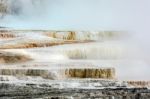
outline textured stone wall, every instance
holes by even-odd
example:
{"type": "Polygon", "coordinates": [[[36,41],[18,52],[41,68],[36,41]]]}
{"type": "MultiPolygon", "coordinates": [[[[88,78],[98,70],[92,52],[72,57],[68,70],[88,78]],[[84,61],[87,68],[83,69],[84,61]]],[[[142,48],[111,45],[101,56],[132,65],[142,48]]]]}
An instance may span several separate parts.
{"type": "Polygon", "coordinates": [[[6,69],[0,69],[0,75],[13,76],[20,76],[24,77],[26,76],[30,76],[32,77],[37,76],[41,77],[45,79],[70,79],[83,78],[81,79],[88,78],[94,79],[98,78],[109,79],[114,79],[115,77],[115,70],[113,68],[95,69],[96,68],[90,69],[58,69],[46,70],[42,69],[44,70],[36,69],[10,69],[4,68],[6,69]]]}
{"type": "Polygon", "coordinates": [[[96,68],[98,69],[92,68],[94,69],[70,69],[66,70],[66,76],[67,74],[69,78],[101,78],[110,79],[114,79],[115,77],[115,69],[113,68],[100,69],[96,68]]]}

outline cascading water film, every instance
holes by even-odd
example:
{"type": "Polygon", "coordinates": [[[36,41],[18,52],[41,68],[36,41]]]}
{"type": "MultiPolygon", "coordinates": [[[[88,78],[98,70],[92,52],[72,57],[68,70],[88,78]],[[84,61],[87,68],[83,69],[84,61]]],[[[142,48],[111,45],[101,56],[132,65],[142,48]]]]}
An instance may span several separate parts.
{"type": "Polygon", "coordinates": [[[0,0],[0,99],[150,99],[150,54],[149,52],[150,48],[149,43],[150,29],[149,31],[150,21],[150,15],[149,8],[150,1],[146,0],[127,0],[123,1],[119,0],[0,0]]]}

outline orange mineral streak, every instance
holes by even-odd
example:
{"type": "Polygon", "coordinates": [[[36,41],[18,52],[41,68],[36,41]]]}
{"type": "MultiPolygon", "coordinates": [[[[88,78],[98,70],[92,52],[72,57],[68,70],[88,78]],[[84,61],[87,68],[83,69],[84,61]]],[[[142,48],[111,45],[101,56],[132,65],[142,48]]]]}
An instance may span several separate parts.
{"type": "Polygon", "coordinates": [[[135,87],[140,87],[141,88],[146,87],[150,87],[150,81],[127,81],[128,84],[135,87]]]}
{"type": "Polygon", "coordinates": [[[82,43],[87,43],[92,41],[60,41],[50,42],[46,42],[42,41],[44,42],[37,42],[39,41],[35,42],[37,41],[33,42],[20,43],[16,44],[18,43],[15,44],[11,44],[0,46],[0,49],[14,49],[29,48],[34,48],[43,47],[47,47],[61,45],[67,44],[82,43]]]}
{"type": "Polygon", "coordinates": [[[17,37],[13,34],[8,32],[0,32],[0,39],[2,39],[13,38],[17,37]]]}

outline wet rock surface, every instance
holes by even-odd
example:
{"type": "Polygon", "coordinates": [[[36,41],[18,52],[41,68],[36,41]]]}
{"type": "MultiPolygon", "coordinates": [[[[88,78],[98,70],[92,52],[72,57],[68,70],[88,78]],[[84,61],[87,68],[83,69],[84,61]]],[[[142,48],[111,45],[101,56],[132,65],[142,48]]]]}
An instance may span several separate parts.
{"type": "Polygon", "coordinates": [[[82,68],[78,69],[80,68],[72,69],[49,69],[51,70],[43,69],[24,69],[26,68],[18,69],[14,69],[4,68],[2,69],[1,67],[0,71],[0,75],[4,75],[9,76],[7,75],[14,76],[23,76],[21,77],[30,76],[37,77],[37,76],[41,77],[45,79],[66,79],[79,78],[84,79],[88,78],[93,79],[97,78],[108,79],[115,79],[115,72],[114,68],[102,68],[104,69],[94,68],[88,69],[82,68]]]}
{"type": "Polygon", "coordinates": [[[28,61],[32,60],[30,57],[22,54],[18,54],[4,51],[0,51],[0,61],[1,65],[3,63],[10,63],[8,64],[13,63],[19,63],[28,61]]]}
{"type": "Polygon", "coordinates": [[[110,88],[108,87],[100,89],[93,89],[75,88],[58,88],[53,86],[55,85],[43,84],[39,85],[33,84],[25,84],[25,86],[13,84],[4,83],[2,84],[1,82],[0,86],[1,90],[0,91],[0,98],[5,99],[149,99],[150,97],[150,90],[146,88],[130,88],[122,87],[110,88]]]}
{"type": "Polygon", "coordinates": [[[94,69],[70,69],[66,70],[66,74],[67,72],[66,76],[67,75],[71,78],[104,78],[107,79],[105,78],[110,79],[114,79],[115,77],[115,69],[113,68],[99,69],[98,68],[96,69],[92,68],[94,69]]]}
{"type": "Polygon", "coordinates": [[[34,77],[30,78],[17,77],[15,78],[9,77],[11,78],[9,81],[7,77],[7,80],[5,79],[7,76],[3,78],[3,81],[1,78],[0,87],[0,99],[149,99],[150,97],[150,90],[146,87],[137,88],[133,86],[130,86],[127,82],[123,82],[114,80],[98,79],[93,80],[89,79],[80,79],[60,80],[48,80],[34,77]]]}

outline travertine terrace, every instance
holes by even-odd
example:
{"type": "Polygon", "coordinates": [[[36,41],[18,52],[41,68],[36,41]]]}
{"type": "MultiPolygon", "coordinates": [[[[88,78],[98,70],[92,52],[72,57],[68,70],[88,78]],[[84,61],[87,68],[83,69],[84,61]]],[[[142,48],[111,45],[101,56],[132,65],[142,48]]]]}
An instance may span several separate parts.
{"type": "Polygon", "coordinates": [[[124,32],[116,31],[98,31],[94,32],[88,31],[52,31],[44,30],[46,31],[38,30],[16,30],[4,29],[0,31],[0,93],[0,97],[4,99],[146,99],[150,98],[150,92],[148,88],[150,87],[150,83],[145,81],[129,81],[118,78],[118,68],[116,65],[115,67],[116,61],[122,60],[127,58],[125,54],[126,54],[127,46],[117,41],[124,36],[124,32]]]}

